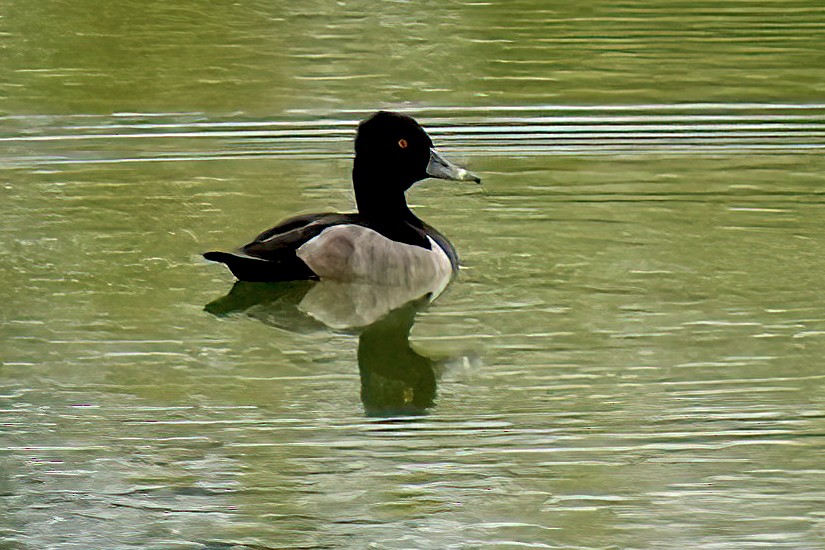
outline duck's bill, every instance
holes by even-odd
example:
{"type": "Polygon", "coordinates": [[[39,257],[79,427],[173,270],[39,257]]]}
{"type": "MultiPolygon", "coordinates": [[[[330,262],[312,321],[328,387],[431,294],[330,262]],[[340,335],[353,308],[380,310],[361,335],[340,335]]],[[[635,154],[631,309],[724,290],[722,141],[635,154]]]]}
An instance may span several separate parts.
{"type": "Polygon", "coordinates": [[[472,181],[476,183],[481,183],[481,179],[477,175],[462,168],[443,158],[434,149],[430,149],[430,159],[426,170],[427,174],[433,177],[442,179],[462,181],[472,181]]]}

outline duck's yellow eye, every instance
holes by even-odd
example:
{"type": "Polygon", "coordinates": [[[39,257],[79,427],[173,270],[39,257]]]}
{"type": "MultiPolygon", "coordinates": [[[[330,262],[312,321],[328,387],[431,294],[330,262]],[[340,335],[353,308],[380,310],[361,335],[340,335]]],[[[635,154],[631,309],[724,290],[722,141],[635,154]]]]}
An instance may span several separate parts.
{"type": "Polygon", "coordinates": [[[402,149],[406,149],[408,146],[408,141],[402,138],[398,142],[398,146],[402,149]]]}

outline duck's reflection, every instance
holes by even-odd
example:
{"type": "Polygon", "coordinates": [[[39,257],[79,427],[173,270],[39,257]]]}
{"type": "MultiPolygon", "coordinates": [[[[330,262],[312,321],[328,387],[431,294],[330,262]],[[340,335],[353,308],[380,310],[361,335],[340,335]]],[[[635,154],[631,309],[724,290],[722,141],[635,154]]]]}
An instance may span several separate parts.
{"type": "Polygon", "coordinates": [[[417,288],[367,285],[349,283],[296,281],[285,283],[261,283],[237,282],[226,296],[212,302],[205,307],[206,311],[218,315],[242,312],[267,324],[291,331],[303,332],[317,329],[320,323],[334,329],[356,329],[359,335],[358,359],[361,382],[361,398],[367,414],[373,416],[421,415],[435,403],[438,361],[420,354],[410,347],[409,337],[417,313],[426,307],[434,293],[417,288]]]}
{"type": "Polygon", "coordinates": [[[409,338],[416,312],[429,302],[425,299],[420,299],[400,306],[366,328],[359,336],[358,358],[361,381],[361,397],[367,414],[373,416],[412,414],[421,414],[434,404],[436,393],[436,362],[411,348],[409,338]]]}

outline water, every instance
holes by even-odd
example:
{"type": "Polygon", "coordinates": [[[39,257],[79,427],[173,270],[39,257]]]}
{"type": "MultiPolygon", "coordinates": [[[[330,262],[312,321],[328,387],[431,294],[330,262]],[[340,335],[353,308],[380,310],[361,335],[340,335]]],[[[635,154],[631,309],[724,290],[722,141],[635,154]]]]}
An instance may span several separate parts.
{"type": "Polygon", "coordinates": [[[28,3],[12,0],[0,8],[0,254],[0,385],[0,548],[161,548],[823,548],[825,529],[822,453],[825,447],[825,308],[821,296],[825,223],[824,8],[816,2],[500,3],[311,2],[293,6],[251,1],[207,8],[195,2],[28,3]],[[412,303],[365,328],[331,328],[309,301],[306,286],[235,285],[226,270],[199,258],[202,251],[236,245],[293,212],[351,209],[350,144],[356,122],[378,107],[403,109],[423,122],[445,154],[483,175],[483,187],[428,180],[409,193],[416,212],[455,242],[465,267],[433,304],[412,303]]]}

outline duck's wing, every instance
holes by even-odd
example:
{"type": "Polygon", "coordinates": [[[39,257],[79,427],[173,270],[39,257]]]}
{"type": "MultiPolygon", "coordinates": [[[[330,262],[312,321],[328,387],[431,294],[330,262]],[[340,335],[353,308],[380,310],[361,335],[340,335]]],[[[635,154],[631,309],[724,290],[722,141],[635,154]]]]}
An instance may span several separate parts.
{"type": "Polygon", "coordinates": [[[208,260],[225,263],[237,278],[244,281],[275,281],[317,279],[317,275],[295,254],[296,250],[309,240],[320,234],[323,230],[335,225],[351,223],[357,220],[357,214],[322,213],[302,215],[291,218],[260,234],[252,241],[234,252],[213,251],[205,253],[204,257],[208,260]]]}
{"type": "MultiPolygon", "coordinates": [[[[249,253],[257,249],[263,250],[276,249],[300,241],[304,234],[311,233],[304,241],[315,236],[327,227],[344,223],[351,223],[356,220],[358,214],[324,213],[314,213],[301,215],[290,218],[267,230],[258,235],[253,241],[242,248],[249,253]]],[[[302,241],[298,246],[304,243],[302,241]]]]}

